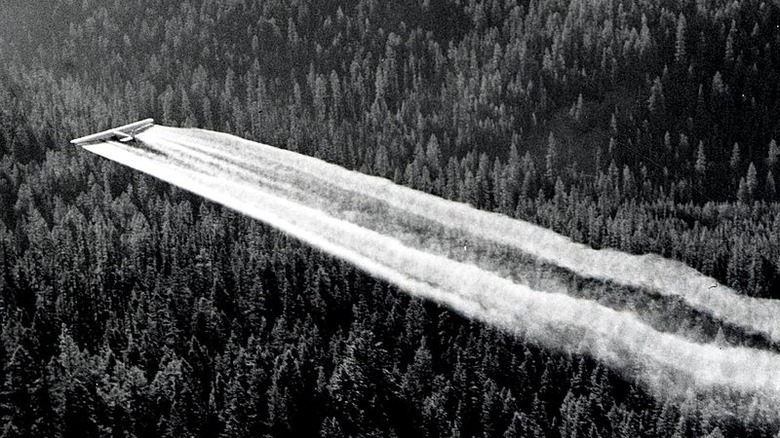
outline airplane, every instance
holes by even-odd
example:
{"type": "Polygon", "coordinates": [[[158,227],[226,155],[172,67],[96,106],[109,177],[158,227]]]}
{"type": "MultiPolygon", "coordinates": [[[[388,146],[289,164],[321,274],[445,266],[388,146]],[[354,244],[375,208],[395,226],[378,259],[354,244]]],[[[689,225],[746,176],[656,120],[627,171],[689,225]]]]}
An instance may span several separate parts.
{"type": "Polygon", "coordinates": [[[124,143],[131,141],[135,139],[135,134],[155,124],[152,118],[146,119],[104,131],[71,140],[70,143],[76,145],[82,145],[113,140],[118,140],[124,143]]]}

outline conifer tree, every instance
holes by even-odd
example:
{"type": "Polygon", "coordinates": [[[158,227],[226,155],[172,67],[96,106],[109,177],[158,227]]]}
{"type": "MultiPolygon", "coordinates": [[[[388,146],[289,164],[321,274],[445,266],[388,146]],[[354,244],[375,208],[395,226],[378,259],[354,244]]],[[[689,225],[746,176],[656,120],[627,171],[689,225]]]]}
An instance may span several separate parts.
{"type": "Polygon", "coordinates": [[[758,184],[757,171],[755,165],[751,162],[748,168],[747,174],[745,178],[748,199],[753,200],[757,194],[758,184]]]}
{"type": "Polygon", "coordinates": [[[697,151],[696,160],[694,167],[695,170],[700,177],[703,177],[707,169],[707,160],[704,149],[704,144],[701,140],[698,145],[697,151]]]}
{"type": "Polygon", "coordinates": [[[677,19],[675,50],[675,61],[678,63],[687,63],[687,46],[686,42],[687,34],[687,21],[685,15],[681,12],[677,19]]]}
{"type": "Polygon", "coordinates": [[[740,147],[738,143],[735,142],[733,146],[729,162],[729,166],[733,175],[736,175],[739,170],[741,159],[740,147]]]}
{"type": "Polygon", "coordinates": [[[780,158],[780,148],[774,139],[769,142],[767,161],[767,165],[770,171],[775,169],[780,158]]]}
{"type": "Polygon", "coordinates": [[[777,191],[775,179],[772,170],[768,170],[766,178],[765,191],[765,198],[769,201],[773,201],[777,200],[777,191]]]}
{"type": "Polygon", "coordinates": [[[657,116],[663,114],[665,111],[665,101],[662,82],[657,75],[653,82],[650,92],[650,96],[648,99],[648,109],[653,116],[657,116]]]}
{"type": "Polygon", "coordinates": [[[553,184],[557,175],[557,157],[558,153],[557,148],[557,141],[551,131],[548,136],[547,147],[547,151],[545,157],[545,177],[549,183],[549,184],[553,184]]]}

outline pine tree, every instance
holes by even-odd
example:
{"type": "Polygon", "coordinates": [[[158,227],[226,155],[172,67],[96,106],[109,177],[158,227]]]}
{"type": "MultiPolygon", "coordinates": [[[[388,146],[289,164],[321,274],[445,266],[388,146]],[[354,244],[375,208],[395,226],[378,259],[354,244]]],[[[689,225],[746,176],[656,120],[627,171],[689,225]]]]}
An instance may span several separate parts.
{"type": "Polygon", "coordinates": [[[720,99],[726,91],[726,87],[724,84],[722,76],[720,71],[716,71],[713,77],[712,82],[712,96],[716,99],[720,99]]]}
{"type": "Polygon", "coordinates": [[[450,381],[448,378],[442,375],[437,375],[433,381],[432,388],[437,388],[434,392],[423,400],[422,415],[424,426],[422,430],[423,434],[430,436],[444,436],[449,427],[449,414],[447,408],[451,399],[452,389],[450,381]]]}
{"type": "Polygon", "coordinates": [[[678,150],[683,154],[685,154],[689,153],[689,146],[690,148],[689,140],[688,136],[683,133],[680,133],[678,146],[678,150]]]}
{"type": "Polygon", "coordinates": [[[503,435],[504,438],[514,438],[518,437],[527,436],[527,432],[525,429],[525,424],[528,420],[523,414],[518,412],[514,412],[512,419],[509,426],[506,430],[503,435]]]}
{"type": "Polygon", "coordinates": [[[331,416],[324,419],[320,430],[320,436],[323,438],[341,438],[345,436],[337,418],[331,416]]]}
{"type": "Polygon", "coordinates": [[[389,156],[387,149],[382,142],[377,148],[375,153],[375,157],[373,165],[374,172],[378,175],[387,179],[390,175],[391,171],[389,156]]]}
{"type": "MultiPolygon", "coordinates": [[[[14,351],[8,364],[4,367],[6,371],[6,379],[3,387],[2,424],[1,435],[6,438],[30,436],[32,426],[35,419],[32,405],[34,388],[32,386],[36,380],[36,368],[32,357],[24,346],[19,345],[14,351]]],[[[65,405],[58,408],[61,415],[68,415],[64,411],[65,405]]]]}
{"type": "Polygon", "coordinates": [[[623,196],[627,199],[634,199],[637,195],[637,188],[635,180],[633,173],[626,164],[623,169],[623,196]]]}
{"type": "Polygon", "coordinates": [[[169,84],[165,91],[159,97],[162,110],[163,114],[163,124],[168,125],[174,125],[175,123],[176,116],[173,110],[173,104],[174,92],[171,86],[169,84]]]}
{"type": "Polygon", "coordinates": [[[444,186],[444,198],[451,200],[456,200],[459,198],[461,190],[460,186],[462,181],[460,174],[460,168],[455,157],[450,155],[446,170],[446,180],[444,186]]]}
{"type": "Polygon", "coordinates": [[[705,154],[703,141],[700,141],[698,146],[695,165],[693,166],[696,173],[696,187],[699,194],[706,197],[707,195],[706,175],[708,166],[707,159],[705,154]]]}
{"type": "Polygon", "coordinates": [[[299,396],[302,392],[303,383],[301,377],[299,359],[294,356],[292,346],[287,346],[281,355],[276,358],[274,369],[267,395],[268,415],[268,424],[272,433],[277,436],[288,435],[296,429],[296,421],[299,409],[299,404],[302,400],[299,396]]]}
{"type": "Polygon", "coordinates": [[[581,92],[578,96],[578,97],[577,101],[575,105],[574,115],[574,119],[578,122],[582,121],[583,113],[583,96],[581,92]]]}
{"type": "Polygon", "coordinates": [[[671,436],[674,430],[676,416],[676,412],[674,407],[669,400],[666,400],[660,408],[657,414],[655,422],[655,427],[654,429],[656,436],[662,437],[671,436]]]}
{"type": "Polygon", "coordinates": [[[552,132],[550,132],[548,137],[547,146],[547,151],[545,157],[545,177],[549,183],[549,184],[553,184],[557,175],[557,169],[556,171],[557,161],[557,157],[558,153],[557,148],[557,141],[554,136],[552,132]]]}
{"type": "Polygon", "coordinates": [[[735,142],[733,146],[729,162],[730,170],[731,168],[732,175],[736,175],[738,173],[741,161],[741,157],[739,144],[735,142]]]}
{"type": "Polygon", "coordinates": [[[561,438],[573,438],[582,436],[582,430],[587,427],[587,418],[584,417],[580,398],[569,391],[564,398],[560,408],[560,423],[558,427],[561,438]]]}
{"type": "Polygon", "coordinates": [[[442,156],[439,142],[435,134],[431,134],[426,147],[426,163],[431,171],[433,178],[438,178],[441,172],[442,162],[442,156]]]}
{"type": "Polygon", "coordinates": [[[483,391],[483,400],[480,415],[480,424],[482,431],[485,436],[493,436],[496,431],[496,420],[499,420],[498,415],[500,406],[499,393],[498,389],[495,383],[492,379],[488,378],[483,391]]]}
{"type": "Polygon", "coordinates": [[[95,364],[90,361],[87,353],[81,350],[71,336],[69,330],[63,327],[61,331],[59,345],[60,353],[53,361],[50,367],[57,377],[57,383],[52,386],[54,405],[64,422],[64,435],[74,436],[79,435],[94,436],[97,432],[97,425],[95,415],[96,404],[93,370],[95,364]]]}
{"type": "Polygon", "coordinates": [[[618,124],[616,116],[614,112],[611,114],[610,123],[610,135],[613,139],[614,138],[618,136],[618,124]]]}
{"type": "Polygon", "coordinates": [[[735,57],[735,47],[734,47],[737,30],[737,26],[736,21],[732,19],[730,29],[726,41],[724,57],[724,60],[729,67],[733,65],[735,57]]]}
{"type": "Polygon", "coordinates": [[[408,402],[412,404],[421,402],[427,396],[431,390],[431,384],[433,379],[432,366],[432,356],[427,346],[425,337],[421,338],[419,347],[415,353],[413,361],[408,367],[406,372],[401,379],[401,392],[405,397],[408,402]]]}
{"type": "Polygon", "coordinates": [[[681,414],[679,417],[673,432],[672,438],[684,438],[688,436],[687,432],[689,428],[688,422],[684,415],[681,414]]]}
{"type": "MultiPolygon", "coordinates": [[[[249,424],[248,420],[247,403],[249,396],[247,392],[247,379],[242,368],[242,364],[238,360],[246,361],[244,350],[242,349],[237,356],[237,360],[233,362],[235,373],[228,382],[225,395],[226,405],[220,415],[220,419],[225,424],[221,436],[225,438],[247,436],[249,424]]],[[[174,411],[173,406],[170,410],[174,411]]]]}
{"type": "Polygon", "coordinates": [[[650,94],[648,101],[648,111],[654,116],[662,115],[665,111],[665,100],[663,90],[663,86],[659,77],[657,75],[651,87],[650,94]]]}
{"type": "Polygon", "coordinates": [[[640,57],[644,59],[651,59],[654,55],[654,44],[651,32],[648,23],[647,16],[643,13],[641,17],[641,28],[639,36],[639,51],[640,57]]]}
{"type": "Polygon", "coordinates": [[[771,170],[769,170],[766,177],[765,192],[765,198],[769,201],[773,201],[777,200],[777,192],[775,179],[773,174],[771,170]]]}
{"type": "Polygon", "coordinates": [[[492,207],[493,192],[490,186],[490,169],[489,160],[487,154],[484,153],[480,154],[477,171],[475,179],[476,192],[476,205],[480,208],[487,209],[491,209],[492,207]]]}
{"type": "Polygon", "coordinates": [[[748,168],[747,174],[745,178],[747,194],[749,200],[753,200],[757,194],[758,182],[757,175],[757,171],[755,165],[751,162],[748,168]]]}
{"type": "Polygon", "coordinates": [[[496,157],[494,161],[492,172],[492,184],[494,200],[493,201],[493,205],[496,210],[505,214],[511,214],[513,208],[509,206],[511,202],[508,190],[506,176],[507,171],[506,167],[502,165],[500,158],[496,157]]]}
{"type": "Polygon", "coordinates": [[[767,163],[769,170],[774,170],[777,164],[780,157],[780,147],[778,147],[777,143],[773,138],[769,144],[768,148],[767,163]]]}
{"type": "Polygon", "coordinates": [[[471,170],[467,170],[463,182],[460,192],[460,201],[468,203],[475,207],[479,207],[478,196],[478,190],[476,182],[474,175],[471,170]]]}
{"type": "Polygon", "coordinates": [[[750,199],[747,184],[745,177],[741,177],[738,184],[738,189],[736,195],[738,201],[742,203],[747,203],[750,199]]]}
{"type": "Polygon", "coordinates": [[[707,169],[707,159],[705,154],[703,141],[700,141],[698,145],[697,152],[696,161],[694,167],[697,174],[701,177],[703,177],[707,169]]]}
{"type": "Polygon", "coordinates": [[[676,38],[675,47],[675,61],[678,63],[687,63],[687,49],[686,45],[687,21],[685,15],[681,12],[678,17],[677,22],[676,38]]]}
{"type": "Polygon", "coordinates": [[[314,84],[314,87],[312,91],[313,99],[313,104],[317,123],[321,126],[325,124],[325,120],[327,115],[327,105],[326,101],[327,97],[327,83],[324,77],[321,74],[317,74],[314,84]]]}
{"type": "Polygon", "coordinates": [[[364,329],[351,330],[344,355],[334,370],[328,386],[329,395],[338,414],[337,418],[342,429],[351,433],[364,429],[373,413],[374,387],[381,382],[372,382],[370,370],[373,366],[373,362],[371,358],[371,346],[374,342],[373,334],[369,331],[364,329]]]}

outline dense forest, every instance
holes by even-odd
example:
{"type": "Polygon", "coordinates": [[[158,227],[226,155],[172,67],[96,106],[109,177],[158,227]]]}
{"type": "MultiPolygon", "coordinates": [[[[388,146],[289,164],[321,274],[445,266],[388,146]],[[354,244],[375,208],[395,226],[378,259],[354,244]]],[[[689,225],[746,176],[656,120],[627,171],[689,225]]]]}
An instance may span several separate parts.
{"type": "Polygon", "coordinates": [[[66,145],[70,138],[149,116],[164,124],[220,130],[300,152],[448,198],[543,225],[594,247],[664,255],[684,262],[747,295],[780,299],[780,209],[778,205],[780,81],[780,8],[774,2],[710,0],[502,0],[342,1],[268,0],[107,2],[58,0],[35,3],[8,0],[0,18],[0,436],[500,436],[623,437],[774,436],[780,425],[759,416],[736,417],[702,396],[666,399],[647,392],[629,376],[581,356],[543,349],[519,337],[471,322],[434,304],[422,302],[264,226],[160,182],[66,145]]]}

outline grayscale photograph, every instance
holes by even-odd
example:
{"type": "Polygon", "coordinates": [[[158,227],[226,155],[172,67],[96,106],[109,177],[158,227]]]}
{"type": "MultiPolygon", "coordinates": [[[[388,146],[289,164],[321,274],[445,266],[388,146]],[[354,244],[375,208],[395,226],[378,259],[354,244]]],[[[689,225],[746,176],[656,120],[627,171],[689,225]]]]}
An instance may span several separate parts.
{"type": "Polygon", "coordinates": [[[292,437],[429,438],[672,438],[780,437],[780,77],[780,3],[773,0],[52,0],[0,0],[0,438],[292,437]]]}

